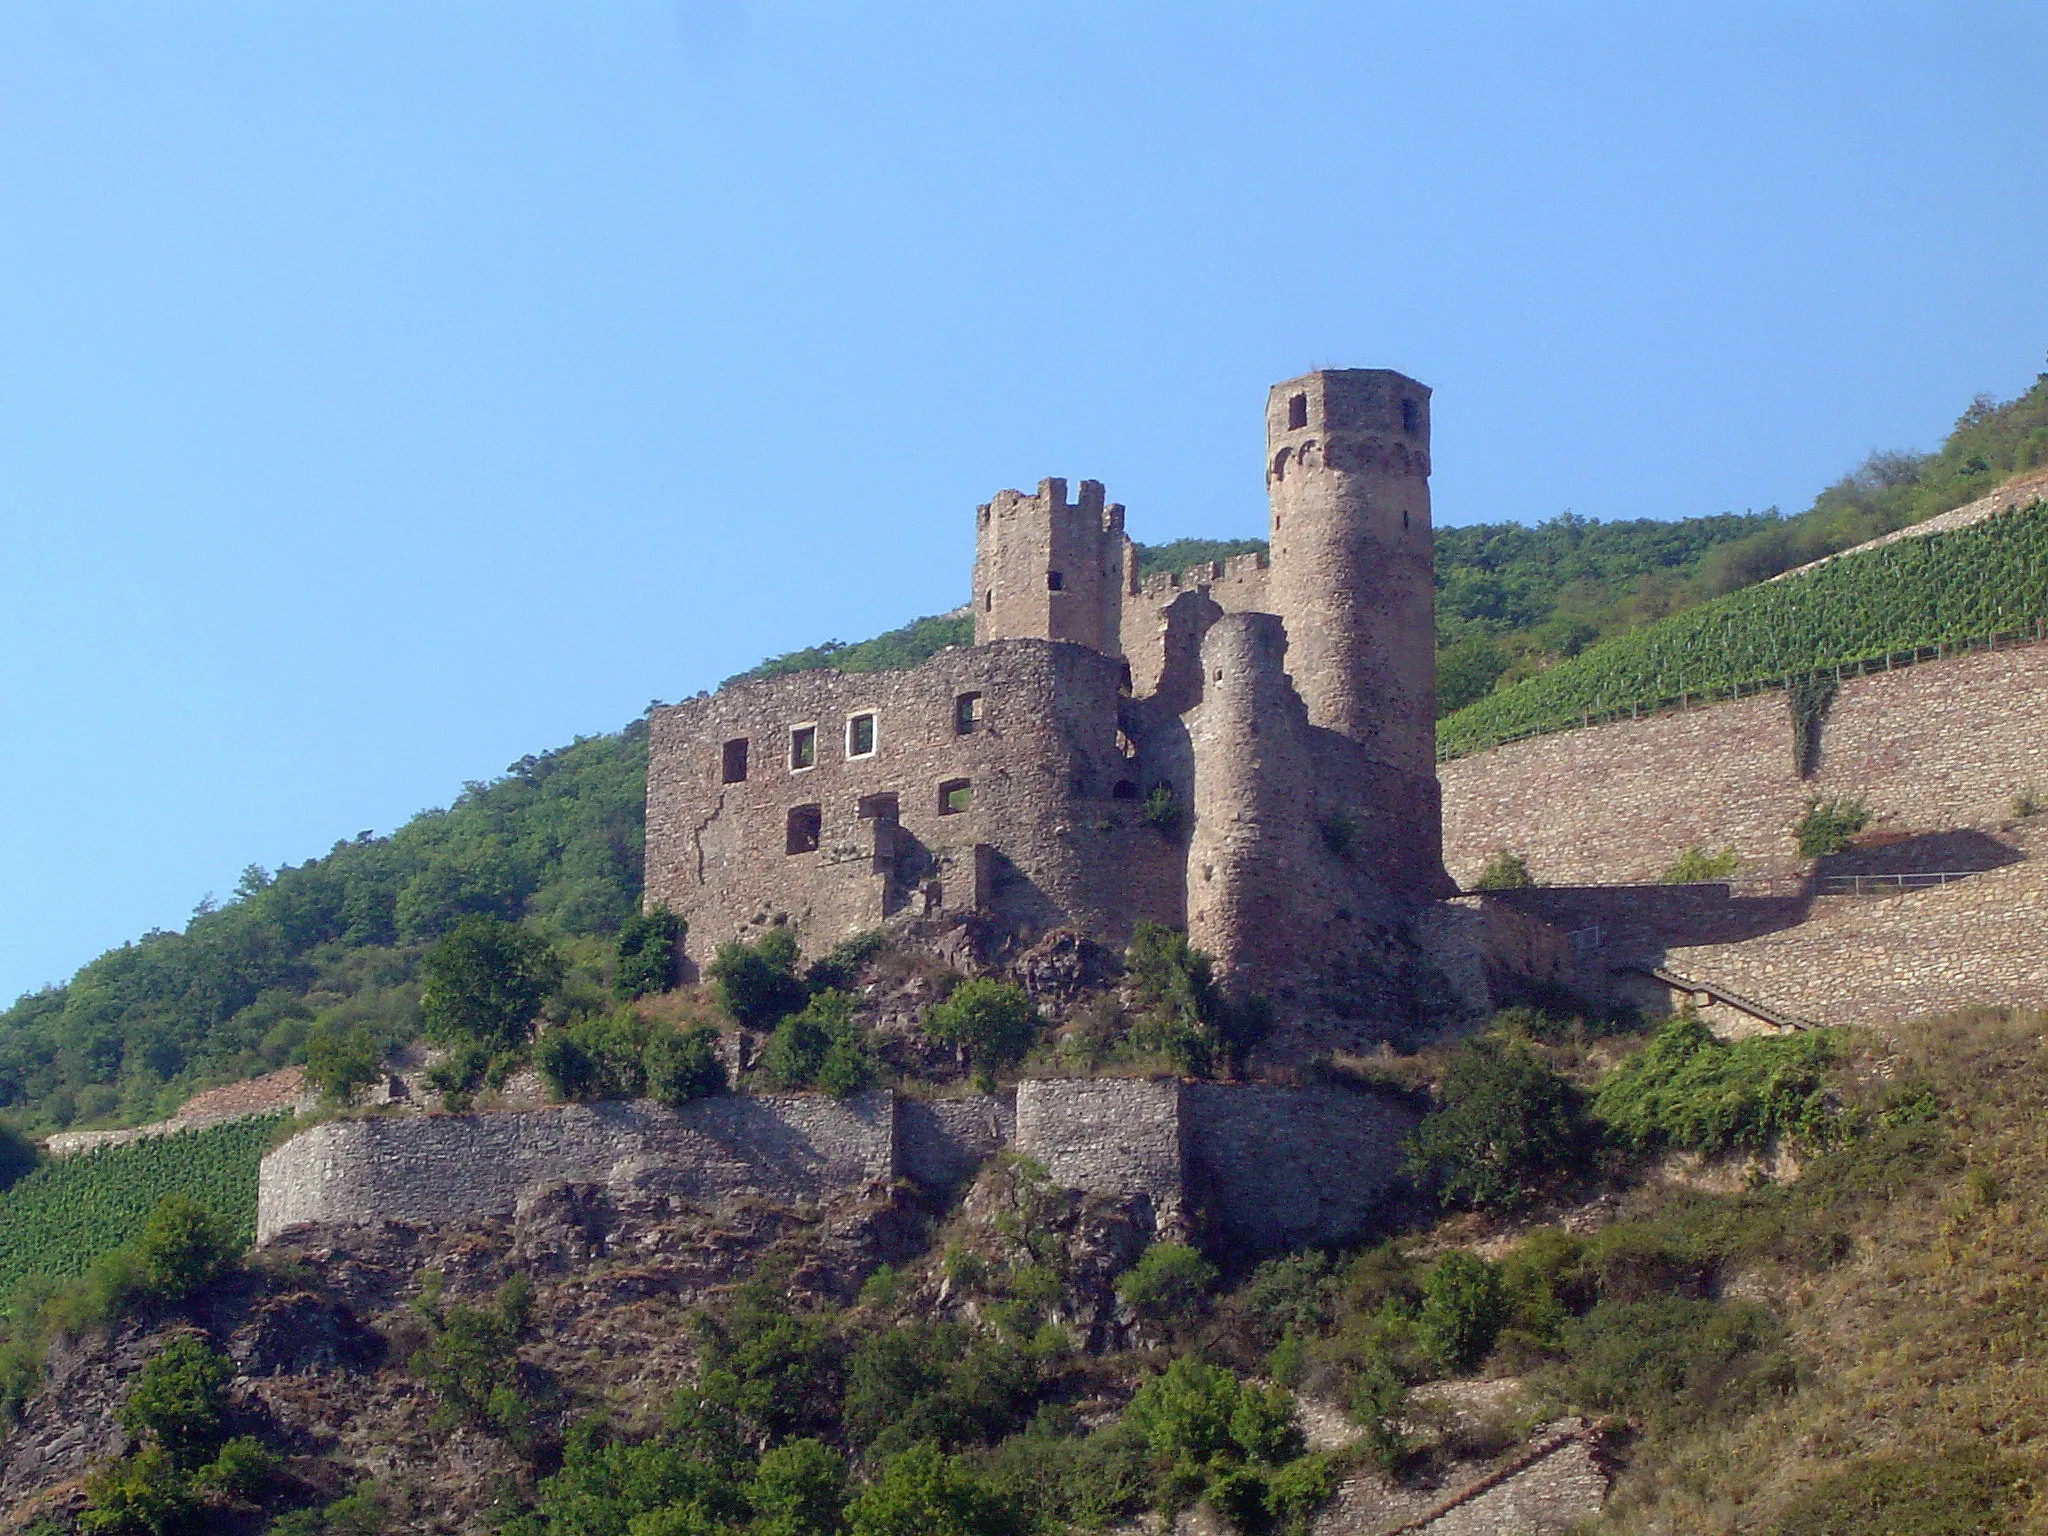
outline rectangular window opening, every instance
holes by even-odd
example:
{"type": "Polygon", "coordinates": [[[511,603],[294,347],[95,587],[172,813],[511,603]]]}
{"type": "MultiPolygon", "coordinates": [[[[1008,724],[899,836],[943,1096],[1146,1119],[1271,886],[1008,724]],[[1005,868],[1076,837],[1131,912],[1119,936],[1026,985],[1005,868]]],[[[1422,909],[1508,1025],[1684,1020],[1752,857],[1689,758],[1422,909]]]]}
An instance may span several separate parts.
{"type": "Polygon", "coordinates": [[[885,792],[861,797],[856,805],[859,819],[895,823],[899,820],[899,798],[896,792],[885,792]]]}
{"type": "Polygon", "coordinates": [[[816,727],[808,725],[794,728],[790,732],[789,764],[791,771],[799,771],[816,766],[816,727]]]}
{"type": "Polygon", "coordinates": [[[1047,586],[1049,591],[1063,591],[1063,573],[1056,571],[1049,571],[1047,575],[1047,586]]]}
{"type": "Polygon", "coordinates": [[[983,721],[983,695],[979,692],[968,692],[956,696],[954,727],[956,735],[973,734],[983,721]]]}
{"type": "Polygon", "coordinates": [[[726,741],[723,746],[721,764],[722,782],[727,784],[743,782],[747,777],[748,768],[749,738],[741,737],[726,741]]]}
{"type": "Polygon", "coordinates": [[[786,855],[794,855],[816,851],[820,845],[822,825],[822,811],[820,806],[814,804],[794,807],[788,811],[786,830],[786,855]]]}
{"type": "Polygon", "coordinates": [[[967,812],[971,803],[971,780],[962,778],[942,782],[938,789],[938,814],[942,816],[967,812]]]}
{"type": "Polygon", "coordinates": [[[1420,411],[1419,402],[1413,399],[1403,399],[1401,403],[1402,407],[1402,429],[1404,433],[1412,436],[1419,434],[1420,420],[1420,411]]]}
{"type": "Polygon", "coordinates": [[[872,755],[876,749],[876,716],[872,711],[849,716],[846,728],[846,754],[848,758],[859,758],[872,755]]]}
{"type": "Polygon", "coordinates": [[[1308,423],[1308,404],[1306,394],[1297,394],[1290,397],[1288,404],[1288,426],[1290,430],[1304,428],[1308,423]]]}

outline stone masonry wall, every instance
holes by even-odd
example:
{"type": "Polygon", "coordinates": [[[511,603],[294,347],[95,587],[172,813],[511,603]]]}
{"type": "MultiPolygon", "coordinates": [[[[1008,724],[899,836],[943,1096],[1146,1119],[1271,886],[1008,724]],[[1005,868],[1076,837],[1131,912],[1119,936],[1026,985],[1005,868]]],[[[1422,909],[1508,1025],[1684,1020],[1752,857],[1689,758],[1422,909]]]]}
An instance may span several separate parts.
{"type": "Polygon", "coordinates": [[[1842,683],[1826,718],[1817,769],[1807,781],[1794,774],[1788,704],[1780,692],[1694,710],[1533,738],[1441,765],[1446,865],[1467,886],[1493,851],[1505,847],[1524,854],[1538,880],[1559,885],[1652,880],[1688,846],[1733,847],[1746,861],[1785,860],[1797,854],[1791,829],[1812,795],[1863,795],[1879,828],[1899,831],[1994,825],[2008,818],[2016,790],[2048,788],[2048,644],[1960,656],[1842,683]]]}
{"type": "Polygon", "coordinates": [[[362,1224],[385,1220],[432,1223],[511,1215],[522,1192],[542,1183],[569,1181],[652,1188],[713,1207],[749,1195],[796,1205],[894,1178],[894,1096],[875,1092],[841,1101],[822,1097],[719,1097],[672,1111],[643,1101],[569,1105],[542,1110],[453,1115],[410,1115],[328,1121],[288,1141],[263,1159],[259,1175],[257,1238],[260,1242],[297,1223],[362,1224]]]}
{"type": "Polygon", "coordinates": [[[1097,1194],[1150,1196],[1158,1229],[1166,1233],[1185,1234],[1184,1192],[1185,1164],[1179,1082],[1126,1079],[1024,1081],[1017,1086],[1016,1150],[1040,1163],[1057,1185],[1097,1194]]]}
{"type": "Polygon", "coordinates": [[[1143,823],[1137,803],[1114,795],[1127,767],[1116,740],[1121,662],[1077,645],[1032,639],[942,651],[916,669],[864,675],[817,670],[741,685],[654,712],[648,784],[646,886],[649,902],[666,904],[689,922],[686,951],[696,961],[786,912],[810,954],[901,915],[985,910],[1023,928],[1075,925],[1115,941],[1137,917],[1179,922],[1181,870],[1176,852],[1143,823]],[[809,765],[792,762],[792,734],[812,731],[809,765]],[[856,755],[855,721],[872,720],[873,751],[856,755]],[[815,816],[809,836],[796,835],[799,814],[815,816]]]}
{"type": "Polygon", "coordinates": [[[1182,1109],[1193,1191],[1223,1232],[1254,1251],[1269,1252],[1307,1242],[1342,1241],[1367,1230],[1398,1173],[1402,1144],[1420,1117],[1399,1100],[1326,1086],[1305,1089],[1190,1083],[1183,1086],[1182,1109]]]}
{"type": "Polygon", "coordinates": [[[2014,841],[2027,858],[1938,888],[1871,897],[1824,897],[1813,901],[1802,922],[1731,942],[1670,946],[1663,964],[1679,976],[1712,981],[1786,1012],[1826,1024],[1880,1025],[1975,1007],[2020,1006],[2048,1009],[2048,827],[2019,834],[2014,841]]]}

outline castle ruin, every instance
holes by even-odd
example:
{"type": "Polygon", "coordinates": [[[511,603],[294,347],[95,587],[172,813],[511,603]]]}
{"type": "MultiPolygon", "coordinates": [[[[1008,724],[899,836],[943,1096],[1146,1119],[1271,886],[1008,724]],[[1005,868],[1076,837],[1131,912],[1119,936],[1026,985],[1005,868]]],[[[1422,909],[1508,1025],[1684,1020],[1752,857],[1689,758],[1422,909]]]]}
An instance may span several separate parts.
{"type": "Polygon", "coordinates": [[[786,918],[807,952],[901,921],[973,913],[1023,937],[1065,927],[1120,945],[1140,919],[1185,929],[1235,991],[1258,991],[1297,1014],[1320,997],[1380,988],[1415,955],[1421,905],[1456,890],[1444,870],[1435,768],[1428,388],[1388,369],[1318,371],[1272,388],[1265,413],[1270,558],[1251,556],[1141,579],[1121,508],[1093,481],[1044,480],[1033,495],[1006,489],[976,511],[972,647],[945,649],[910,671],[860,674],[818,670],[748,682],[653,712],[647,807],[646,899],[685,918],[691,958],[786,918]]]}

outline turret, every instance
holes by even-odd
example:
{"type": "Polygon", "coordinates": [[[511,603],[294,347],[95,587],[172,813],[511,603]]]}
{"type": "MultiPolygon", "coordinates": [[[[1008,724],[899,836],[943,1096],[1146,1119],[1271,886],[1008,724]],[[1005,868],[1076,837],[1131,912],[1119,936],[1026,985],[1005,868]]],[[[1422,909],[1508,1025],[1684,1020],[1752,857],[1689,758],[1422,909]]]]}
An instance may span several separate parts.
{"type": "Polygon", "coordinates": [[[1081,481],[1078,500],[1069,503],[1064,479],[1041,480],[1036,496],[1005,489],[977,510],[972,592],[976,645],[1013,637],[1072,641],[1111,655],[1122,655],[1119,634],[1125,554],[1122,505],[1106,503],[1100,482],[1081,481]]]}
{"type": "Polygon", "coordinates": [[[1391,370],[1325,370],[1274,386],[1268,397],[1266,432],[1271,551],[1270,598],[1286,625],[1288,668],[1312,723],[1358,740],[1373,759],[1418,776],[1434,775],[1434,639],[1429,474],[1429,389],[1391,370]]]}

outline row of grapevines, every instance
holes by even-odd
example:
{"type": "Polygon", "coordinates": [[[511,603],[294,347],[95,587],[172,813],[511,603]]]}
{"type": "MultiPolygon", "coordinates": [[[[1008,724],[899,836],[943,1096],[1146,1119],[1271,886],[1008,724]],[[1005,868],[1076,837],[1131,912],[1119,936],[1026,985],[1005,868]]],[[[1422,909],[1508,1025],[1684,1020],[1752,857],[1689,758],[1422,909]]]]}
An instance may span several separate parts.
{"type": "Polygon", "coordinates": [[[1438,724],[1439,756],[1461,756],[1513,738],[1570,728],[1593,716],[1780,681],[1787,675],[1944,643],[1959,644],[1994,633],[2032,631],[2048,614],[2048,502],[1944,534],[1906,540],[1831,562],[1802,576],[1753,586],[1595,646],[1575,658],[1468,705],[1438,724]]]}
{"type": "Polygon", "coordinates": [[[239,1243],[253,1241],[259,1159],[280,1117],[270,1116],[163,1136],[44,1163],[0,1195],[0,1296],[32,1273],[63,1279],[81,1273],[98,1257],[134,1239],[145,1218],[165,1194],[185,1194],[233,1221],[239,1243]]]}

